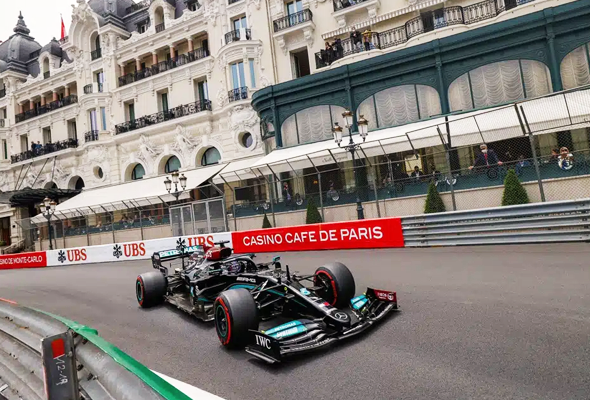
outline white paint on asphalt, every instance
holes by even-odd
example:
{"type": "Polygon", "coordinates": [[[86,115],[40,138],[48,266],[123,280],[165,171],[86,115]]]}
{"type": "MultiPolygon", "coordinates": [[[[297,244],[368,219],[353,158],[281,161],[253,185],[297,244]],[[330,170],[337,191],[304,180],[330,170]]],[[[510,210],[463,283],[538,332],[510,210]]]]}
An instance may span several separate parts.
{"type": "Polygon", "coordinates": [[[192,399],[195,400],[225,400],[222,398],[188,384],[162,374],[152,370],[156,374],[173,386],[184,393],[192,399]]]}

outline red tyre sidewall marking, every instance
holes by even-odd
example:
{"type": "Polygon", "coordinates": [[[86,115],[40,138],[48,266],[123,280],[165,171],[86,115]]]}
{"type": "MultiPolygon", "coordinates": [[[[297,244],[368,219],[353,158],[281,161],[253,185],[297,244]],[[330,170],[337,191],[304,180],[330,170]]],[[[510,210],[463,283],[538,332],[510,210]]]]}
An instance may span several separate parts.
{"type": "Polygon", "coordinates": [[[224,310],[226,316],[227,326],[227,336],[224,342],[223,338],[219,335],[218,331],[218,336],[223,345],[227,345],[229,343],[231,336],[231,325],[230,316],[227,308],[222,298],[220,297],[219,296],[218,300],[224,310]]]}
{"type": "Polygon", "coordinates": [[[324,274],[323,275],[327,276],[331,283],[331,285],[333,289],[334,299],[332,303],[331,302],[331,306],[333,306],[336,304],[337,300],[337,292],[336,288],[335,283],[331,276],[328,272],[321,270],[316,273],[316,275],[324,274]]]}
{"type": "Polygon", "coordinates": [[[145,296],[144,283],[140,275],[138,278],[139,283],[140,281],[141,293],[141,300],[139,303],[140,306],[144,306],[143,305],[145,298],[145,296]]]}

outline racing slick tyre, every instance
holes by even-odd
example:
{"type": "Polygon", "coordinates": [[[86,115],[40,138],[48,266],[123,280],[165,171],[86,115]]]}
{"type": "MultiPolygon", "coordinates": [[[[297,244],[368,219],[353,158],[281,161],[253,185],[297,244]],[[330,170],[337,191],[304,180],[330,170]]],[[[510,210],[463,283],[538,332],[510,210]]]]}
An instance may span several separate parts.
{"type": "Polygon", "coordinates": [[[317,291],[317,294],[324,299],[334,307],[339,308],[344,307],[349,304],[350,300],[354,297],[356,289],[353,275],[345,265],[339,262],[335,262],[322,266],[316,270],[314,278],[314,285],[324,288],[317,291]]]}
{"type": "Polygon", "coordinates": [[[251,334],[248,330],[258,330],[259,321],[258,316],[258,309],[254,300],[250,292],[243,288],[227,290],[221,293],[214,302],[214,317],[217,334],[223,346],[236,349],[245,347],[251,334]]]}
{"type": "Polygon", "coordinates": [[[148,308],[162,303],[163,297],[166,293],[167,289],[167,279],[160,271],[153,271],[138,275],[136,282],[136,297],[139,304],[142,308],[148,308]]]}

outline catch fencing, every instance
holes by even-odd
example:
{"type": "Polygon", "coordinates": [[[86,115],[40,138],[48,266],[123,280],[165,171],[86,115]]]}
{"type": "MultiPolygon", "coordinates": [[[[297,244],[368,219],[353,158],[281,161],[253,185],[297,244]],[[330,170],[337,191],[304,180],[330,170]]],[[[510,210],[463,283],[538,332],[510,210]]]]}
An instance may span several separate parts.
{"type": "Polygon", "coordinates": [[[100,338],[94,330],[64,319],[21,306],[11,301],[0,299],[0,380],[5,383],[0,386],[0,398],[31,400],[96,400],[101,399],[124,400],[190,400],[189,397],[115,347],[100,338]],[[69,369],[68,364],[74,368],[69,369]],[[73,348],[68,347],[73,343],[73,348]]]}
{"type": "MultiPolygon", "coordinates": [[[[240,171],[222,172],[210,182],[195,189],[177,202],[167,203],[157,199],[142,199],[59,213],[51,220],[53,248],[65,248],[234,230],[255,229],[262,227],[262,217],[265,213],[275,228],[305,223],[305,211],[311,201],[317,206],[324,222],[348,221],[354,215],[355,203],[362,202],[366,219],[418,215],[422,210],[431,182],[441,194],[447,211],[473,210],[501,206],[504,180],[512,169],[526,190],[528,202],[535,203],[590,198],[590,88],[584,87],[484,110],[433,118],[411,124],[369,131],[367,141],[356,148],[354,163],[350,152],[322,141],[321,148],[273,163],[245,167],[240,171]]],[[[28,219],[17,222],[30,250],[47,250],[49,229],[46,220],[36,217],[35,222],[28,219]]],[[[377,119],[377,115],[364,115],[369,119],[377,119]]]]}

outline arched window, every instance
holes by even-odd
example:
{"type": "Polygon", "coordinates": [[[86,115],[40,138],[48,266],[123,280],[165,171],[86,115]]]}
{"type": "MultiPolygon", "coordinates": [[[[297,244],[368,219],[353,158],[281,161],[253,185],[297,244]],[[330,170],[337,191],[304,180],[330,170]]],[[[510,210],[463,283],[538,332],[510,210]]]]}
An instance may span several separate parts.
{"type": "Polygon", "coordinates": [[[369,130],[380,128],[394,126],[429,118],[442,113],[439,94],[436,89],[429,86],[421,85],[402,85],[383,90],[364,100],[359,106],[357,110],[357,117],[362,114],[369,122],[369,130]]]}
{"type": "Polygon", "coordinates": [[[133,180],[138,180],[143,178],[145,174],[145,170],[143,166],[141,164],[137,164],[133,169],[132,171],[131,178],[133,180]]]}
{"type": "Polygon", "coordinates": [[[472,70],[453,81],[448,89],[449,102],[451,111],[466,110],[491,106],[544,95],[552,92],[552,88],[550,72],[546,65],[540,62],[531,60],[510,60],[489,64],[472,70]]]}
{"type": "Polygon", "coordinates": [[[100,35],[97,35],[94,42],[95,50],[100,50],[101,48],[101,46],[100,35]]]}
{"type": "Polygon", "coordinates": [[[201,159],[201,165],[204,166],[216,164],[220,161],[221,157],[220,153],[219,152],[215,147],[210,147],[212,148],[207,149],[203,155],[201,159]]]}
{"type": "Polygon", "coordinates": [[[588,43],[574,50],[565,56],[560,66],[560,71],[564,90],[565,89],[569,89],[590,84],[590,70],[588,62],[588,43]]]}
{"type": "Polygon", "coordinates": [[[50,65],[48,57],[43,60],[43,73],[49,72],[50,70],[50,65]]]}
{"type": "Polygon", "coordinates": [[[84,188],[85,186],[84,180],[80,177],[78,177],[69,185],[73,186],[73,189],[78,190],[80,190],[84,188]]]}
{"type": "Polygon", "coordinates": [[[165,165],[165,173],[169,173],[177,171],[181,168],[181,164],[179,159],[175,156],[171,156],[167,161],[165,165]]]}
{"type": "Polygon", "coordinates": [[[311,143],[326,140],[333,137],[332,128],[337,121],[341,127],[345,125],[341,114],[346,110],[343,107],[331,105],[323,105],[308,108],[293,114],[284,121],[281,128],[281,133],[283,141],[283,146],[294,146],[292,145],[311,143]]]}

